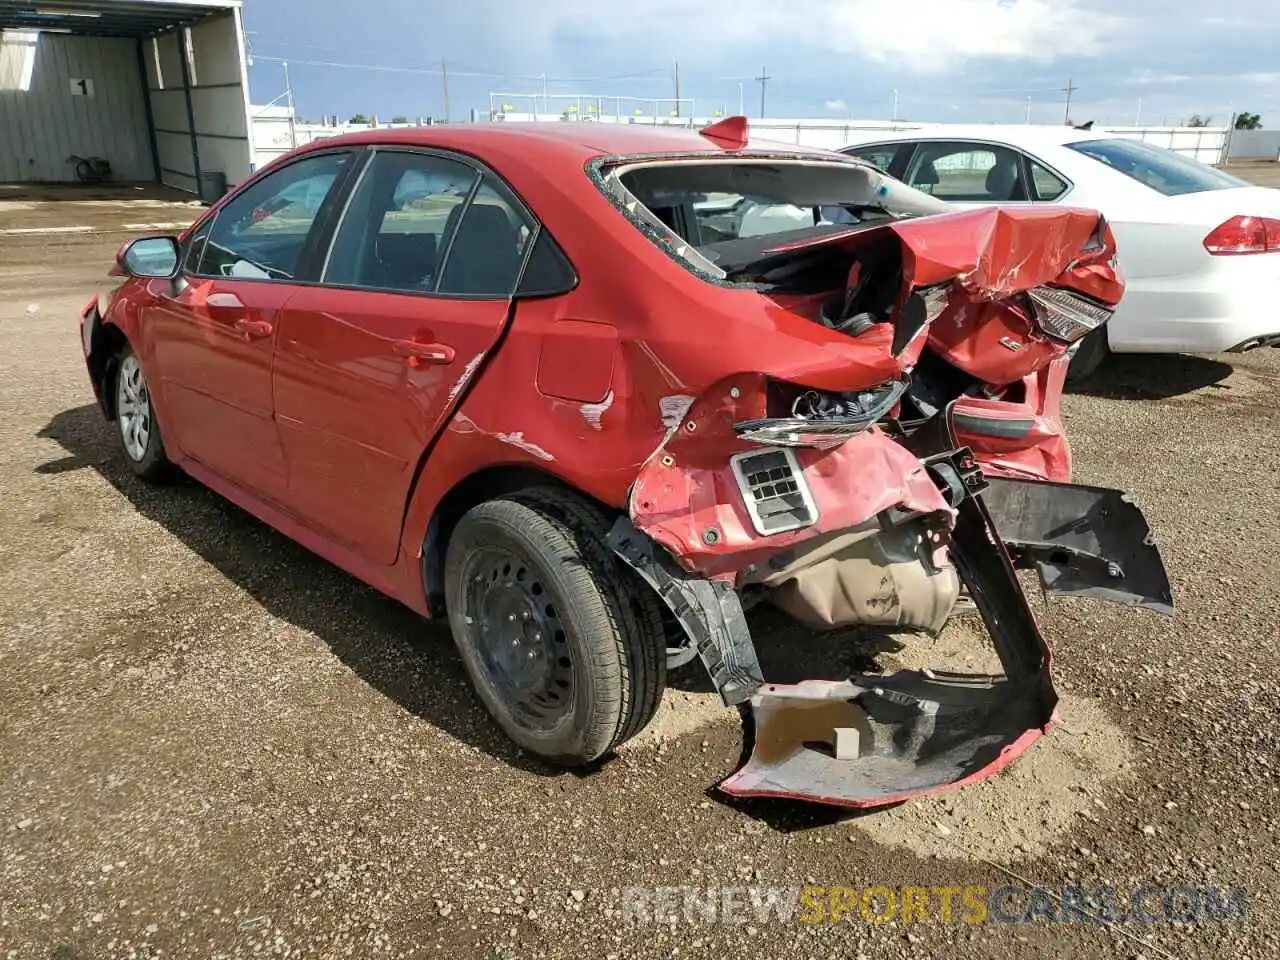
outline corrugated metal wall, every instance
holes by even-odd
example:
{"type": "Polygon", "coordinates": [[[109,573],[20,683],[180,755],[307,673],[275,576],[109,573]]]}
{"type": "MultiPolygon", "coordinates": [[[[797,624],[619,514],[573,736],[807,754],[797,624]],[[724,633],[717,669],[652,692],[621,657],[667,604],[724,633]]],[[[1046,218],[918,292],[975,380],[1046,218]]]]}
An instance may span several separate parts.
{"type": "MultiPolygon", "coordinates": [[[[0,182],[66,181],[75,179],[73,165],[66,162],[69,155],[100,156],[109,161],[117,181],[153,181],[155,174],[135,40],[40,34],[29,89],[0,89],[0,182]],[[91,81],[92,95],[73,96],[71,84],[76,78],[91,81]]],[[[6,56],[11,59],[19,52],[7,49],[6,56]]]]}

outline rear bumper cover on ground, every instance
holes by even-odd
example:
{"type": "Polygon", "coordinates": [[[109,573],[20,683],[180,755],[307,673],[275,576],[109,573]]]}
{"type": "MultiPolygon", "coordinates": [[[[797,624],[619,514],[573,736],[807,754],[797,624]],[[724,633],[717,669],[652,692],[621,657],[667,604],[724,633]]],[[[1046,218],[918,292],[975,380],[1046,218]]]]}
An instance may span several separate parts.
{"type": "Polygon", "coordinates": [[[750,702],[750,758],[720,786],[731,796],[789,798],[853,808],[874,808],[981,780],[1012,762],[1053,726],[1058,698],[1050,676],[1051,657],[1017,577],[1014,564],[1038,569],[1047,592],[1117,601],[1167,613],[1173,605],[1167,577],[1145,519],[1131,499],[1117,490],[993,478],[987,491],[960,503],[950,542],[950,555],[990,633],[1004,675],[974,677],[929,670],[854,676],[845,681],[812,680],[789,686],[766,684],[745,617],[732,586],[682,571],[668,554],[626,520],[620,520],[611,538],[614,549],[658,590],[693,639],[726,703],[750,702]]]}

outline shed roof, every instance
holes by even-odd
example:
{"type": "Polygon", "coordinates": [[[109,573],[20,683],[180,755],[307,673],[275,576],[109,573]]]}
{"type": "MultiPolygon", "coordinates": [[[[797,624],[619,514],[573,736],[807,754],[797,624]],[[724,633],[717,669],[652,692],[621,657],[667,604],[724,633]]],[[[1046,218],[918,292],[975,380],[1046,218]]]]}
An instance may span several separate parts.
{"type": "Polygon", "coordinates": [[[93,36],[128,37],[149,37],[173,28],[190,24],[203,18],[240,7],[243,0],[82,0],[0,0],[0,30],[32,30],[93,36]]]}

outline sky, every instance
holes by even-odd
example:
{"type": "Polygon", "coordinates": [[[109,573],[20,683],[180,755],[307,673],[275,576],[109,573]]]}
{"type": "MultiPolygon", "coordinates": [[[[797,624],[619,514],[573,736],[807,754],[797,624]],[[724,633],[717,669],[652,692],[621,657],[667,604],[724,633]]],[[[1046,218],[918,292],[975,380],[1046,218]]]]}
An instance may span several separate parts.
{"type": "MultiPolygon", "coordinates": [[[[1073,122],[1174,124],[1196,113],[1224,125],[1235,111],[1248,110],[1280,124],[1280,11],[1274,0],[904,0],[805,0],[790,7],[775,0],[654,0],[620,3],[603,0],[427,0],[246,0],[245,19],[251,48],[253,101],[261,105],[283,94],[286,59],[299,115],[445,116],[445,71],[449,114],[454,121],[503,103],[525,111],[545,89],[556,112],[572,102],[556,95],[674,98],[677,63],[682,97],[691,99],[697,116],[723,111],[760,117],[762,70],[766,116],[894,119],[906,120],[1016,122],[1063,122],[1069,85],[1073,122]]],[[[624,113],[653,109],[649,99],[621,104],[624,113]]]]}

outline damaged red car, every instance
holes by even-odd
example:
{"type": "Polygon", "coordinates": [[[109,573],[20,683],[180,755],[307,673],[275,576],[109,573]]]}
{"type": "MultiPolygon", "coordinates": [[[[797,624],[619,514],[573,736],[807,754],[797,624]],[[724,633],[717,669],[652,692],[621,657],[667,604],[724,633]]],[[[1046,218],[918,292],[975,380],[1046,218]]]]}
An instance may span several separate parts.
{"type": "Polygon", "coordinates": [[[725,703],[750,711],[754,753],[723,790],[871,807],[982,777],[1009,761],[1052,725],[1056,702],[1046,649],[1016,571],[1036,569],[1046,591],[1171,610],[1170,586],[1147,523],[1129,495],[1074,484],[1058,407],[1071,345],[1106,322],[1123,293],[1111,231],[1098,213],[1056,207],[956,211],[843,154],[750,141],[743,117],[697,131],[600,124],[452,126],[374,131],[315,143],[275,162],[221,201],[180,237],[146,237],[121,247],[115,269],[123,283],[82,311],[83,346],[93,387],[133,472],[152,481],[183,472],[390,596],[449,626],[480,700],[514,742],[554,764],[581,765],[603,757],[649,722],[664,692],[666,669],[700,658],[725,703]],[[982,617],[1002,668],[981,676],[924,667],[779,686],[764,676],[745,609],[764,600],[819,631],[862,625],[930,636],[966,605],[982,617]]]}

